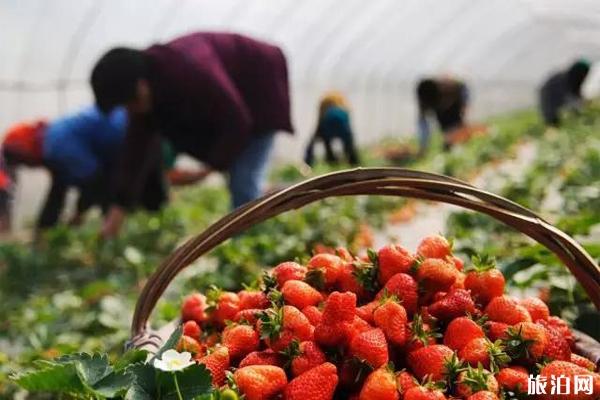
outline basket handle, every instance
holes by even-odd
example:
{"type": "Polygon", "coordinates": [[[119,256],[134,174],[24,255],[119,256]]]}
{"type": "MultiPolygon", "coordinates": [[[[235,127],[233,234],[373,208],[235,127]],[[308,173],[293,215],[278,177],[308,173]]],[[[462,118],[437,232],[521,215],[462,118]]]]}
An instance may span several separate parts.
{"type": "Polygon", "coordinates": [[[462,181],[441,175],[399,168],[359,168],[327,174],[308,180],[250,202],[217,221],[200,234],[190,239],[167,258],[151,276],[143,289],[137,302],[131,328],[131,345],[147,344],[155,334],[147,330],[148,319],[157,302],[176,275],[198,258],[228,239],[244,231],[250,227],[282,213],[328,197],[359,195],[391,195],[437,201],[459,206],[484,213],[523,233],[543,245],[557,256],[569,269],[584,288],[596,307],[600,310],[600,269],[588,253],[568,235],[546,222],[529,210],[504,198],[476,188],[462,181]]]}

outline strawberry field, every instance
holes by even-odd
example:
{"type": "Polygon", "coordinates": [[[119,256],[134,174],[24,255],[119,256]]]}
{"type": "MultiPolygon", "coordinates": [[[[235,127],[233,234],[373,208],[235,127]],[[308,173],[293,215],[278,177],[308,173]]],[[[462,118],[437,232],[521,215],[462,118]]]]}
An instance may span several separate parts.
{"type": "MultiPolygon", "coordinates": [[[[128,222],[124,234],[112,241],[98,241],[98,219],[76,230],[60,227],[51,230],[37,246],[17,242],[0,244],[0,397],[40,398],[233,399],[242,393],[248,399],[288,398],[397,398],[466,398],[480,391],[518,397],[521,388],[514,386],[530,373],[550,374],[567,361],[586,371],[590,363],[571,354],[570,329],[575,328],[600,340],[600,315],[567,269],[547,249],[484,215],[454,209],[444,221],[444,232],[426,231],[416,239],[420,247],[397,249],[395,239],[380,234],[396,224],[419,221],[420,214],[407,199],[384,197],[331,198],[269,220],[230,240],[180,274],[159,303],[151,322],[158,327],[181,317],[185,321],[150,362],[143,350],[124,352],[134,305],[144,284],[157,265],[183,241],[227,213],[226,188],[216,185],[176,191],[172,204],[157,215],[138,214],[128,222]],[[491,276],[488,281],[467,280],[469,268],[491,276]],[[177,359],[188,351],[195,359],[177,359]],[[454,364],[445,373],[442,360],[454,364]],[[474,332],[471,338],[451,332],[474,332]],[[414,282],[414,297],[405,290],[414,282]],[[503,293],[530,300],[515,301],[503,293]],[[265,276],[263,270],[277,267],[265,276]],[[426,305],[426,314],[416,307],[426,305]]],[[[434,149],[423,160],[405,159],[401,166],[459,177],[530,208],[578,240],[598,262],[600,253],[600,107],[593,105],[580,114],[569,117],[560,129],[546,130],[531,110],[488,120],[488,133],[443,153],[434,149]],[[502,169],[526,147],[532,149],[516,173],[502,169]]],[[[276,188],[331,170],[319,164],[311,173],[291,165],[277,167],[270,179],[276,188]]],[[[407,146],[394,141],[363,150],[366,166],[391,165],[380,149],[407,146]]]]}

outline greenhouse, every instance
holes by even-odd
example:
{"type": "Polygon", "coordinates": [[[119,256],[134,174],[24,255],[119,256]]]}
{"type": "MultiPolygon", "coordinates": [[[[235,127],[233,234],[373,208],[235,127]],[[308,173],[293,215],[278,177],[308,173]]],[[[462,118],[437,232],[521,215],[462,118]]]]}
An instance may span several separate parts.
{"type": "Polygon", "coordinates": [[[247,399],[395,399],[600,399],[600,3],[592,0],[393,1],[135,0],[0,0],[0,214],[0,399],[247,399]]]}

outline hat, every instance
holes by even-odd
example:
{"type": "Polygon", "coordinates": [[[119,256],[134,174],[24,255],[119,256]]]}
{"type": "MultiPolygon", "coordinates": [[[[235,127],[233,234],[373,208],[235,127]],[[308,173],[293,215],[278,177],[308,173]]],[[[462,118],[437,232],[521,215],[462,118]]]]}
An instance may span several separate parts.
{"type": "Polygon", "coordinates": [[[39,120],[32,123],[20,123],[9,128],[3,139],[2,148],[4,154],[18,161],[34,164],[42,163],[43,157],[43,134],[47,125],[46,121],[39,120]]]}

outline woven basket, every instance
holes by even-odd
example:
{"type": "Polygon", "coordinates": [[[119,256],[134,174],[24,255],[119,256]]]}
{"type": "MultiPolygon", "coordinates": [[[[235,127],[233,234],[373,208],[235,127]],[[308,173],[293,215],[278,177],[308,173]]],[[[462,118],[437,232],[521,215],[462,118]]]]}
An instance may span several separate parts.
{"type": "MultiPolygon", "coordinates": [[[[197,259],[228,239],[261,222],[285,212],[328,197],[359,195],[384,195],[399,196],[443,202],[484,213],[523,233],[552,251],[569,269],[581,284],[596,307],[600,310],[600,269],[591,257],[579,244],[566,234],[545,221],[531,211],[509,200],[479,189],[459,180],[441,175],[398,168],[359,168],[329,174],[314,178],[265,196],[237,209],[210,226],[205,231],[189,240],[166,259],[149,279],[138,300],[132,322],[130,347],[147,348],[151,352],[156,351],[176,326],[177,320],[155,332],[148,327],[148,319],[157,302],[175,276],[197,259]]],[[[600,364],[600,344],[585,334],[575,332],[577,352],[593,360],[596,364],[600,364]]]]}

